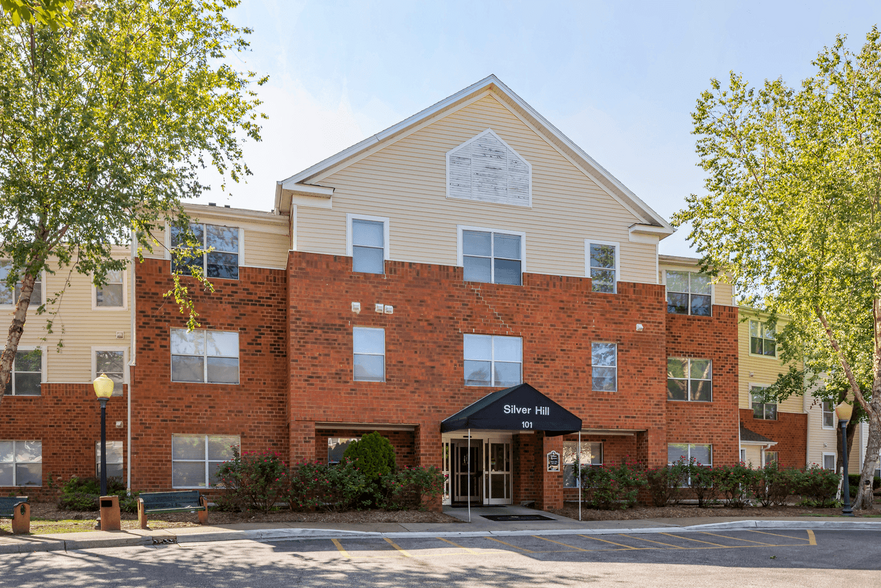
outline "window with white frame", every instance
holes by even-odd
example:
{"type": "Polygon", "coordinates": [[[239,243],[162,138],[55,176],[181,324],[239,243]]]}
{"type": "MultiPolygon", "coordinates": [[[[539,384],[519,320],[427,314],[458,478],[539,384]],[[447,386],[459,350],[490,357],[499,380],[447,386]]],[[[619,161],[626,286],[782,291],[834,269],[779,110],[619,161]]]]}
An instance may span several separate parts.
{"type": "Polygon", "coordinates": [[[108,308],[120,309],[126,306],[124,287],[125,273],[121,270],[112,270],[107,272],[105,285],[101,286],[96,285],[94,289],[95,295],[95,307],[103,309],[108,308]]]}
{"type": "Polygon", "coordinates": [[[35,440],[0,440],[0,487],[25,486],[42,486],[42,442],[35,440]]]}
{"type": "Polygon", "coordinates": [[[670,443],[668,446],[668,464],[671,465],[678,461],[688,462],[693,458],[698,465],[712,467],[712,444],[706,444],[670,443]]]}
{"type": "Polygon", "coordinates": [[[239,384],[239,344],[237,332],[201,330],[171,329],[171,373],[173,382],[196,382],[226,384],[239,384]]]}
{"type": "Polygon", "coordinates": [[[618,270],[618,246],[614,243],[607,243],[586,241],[587,274],[591,279],[592,292],[613,293],[617,292],[618,270]]]}
{"type": "Polygon", "coordinates": [[[712,308],[712,284],[709,276],[696,272],[666,270],[666,277],[667,309],[668,313],[701,316],[711,316],[712,308]]]}
{"type": "Polygon", "coordinates": [[[667,365],[667,376],[668,400],[679,401],[712,402],[712,361],[707,359],[679,358],[668,358],[667,365]]]}
{"type": "Polygon", "coordinates": [[[99,377],[102,373],[114,381],[113,396],[121,396],[123,392],[123,387],[125,371],[125,350],[95,350],[94,353],[95,368],[93,378],[99,377]]]}
{"type": "Polygon", "coordinates": [[[522,383],[522,339],[518,337],[464,334],[464,378],[466,386],[510,387],[522,383]]]}
{"type": "Polygon", "coordinates": [[[190,252],[185,256],[172,255],[174,271],[183,275],[193,275],[193,268],[199,268],[207,278],[239,279],[239,228],[207,224],[194,223],[189,226],[193,241],[187,241],[185,232],[178,227],[171,227],[171,248],[183,253],[190,252]],[[198,254],[195,250],[202,250],[203,254],[198,254]]]}
{"type": "Polygon", "coordinates": [[[834,429],[835,428],[834,413],[835,408],[831,401],[822,401],[822,427],[834,429]]]}
{"type": "Polygon", "coordinates": [[[353,377],[355,381],[364,381],[381,382],[385,381],[385,351],[384,328],[371,328],[353,327],[353,377]]]}
{"type": "MultiPolygon", "coordinates": [[[[123,478],[123,441],[106,441],[107,456],[106,460],[107,470],[107,477],[123,478]]],[[[95,452],[96,458],[96,477],[100,478],[101,474],[100,468],[101,460],[101,445],[100,441],[96,441],[96,448],[95,452]]]]}
{"type": "Polygon", "coordinates": [[[592,391],[617,391],[617,344],[613,343],[594,342],[592,345],[592,391]]]}
{"type": "Polygon", "coordinates": [[[504,232],[472,230],[461,229],[461,245],[464,280],[478,282],[515,285],[522,285],[522,276],[523,240],[522,235],[504,232]]]}
{"type": "Polygon", "coordinates": [[[350,249],[349,254],[352,258],[354,272],[384,274],[384,260],[388,258],[388,220],[376,217],[359,217],[352,215],[349,219],[349,231],[350,249]]]}
{"type": "Polygon", "coordinates": [[[776,342],[774,329],[766,324],[759,321],[749,320],[750,342],[750,354],[771,357],[776,357],[776,342]]]}
{"type": "Polygon", "coordinates": [[[10,379],[4,392],[5,395],[26,396],[39,396],[41,392],[42,368],[42,353],[40,349],[18,350],[14,359],[10,379]]]}
{"type": "MultiPolygon", "coordinates": [[[[11,261],[7,260],[0,260],[0,305],[15,305],[20,297],[21,293],[21,283],[16,283],[13,289],[5,283],[11,270],[11,261]]],[[[42,305],[42,275],[38,275],[30,299],[30,305],[37,306],[42,305]]]]}
{"type": "Polygon", "coordinates": [[[174,434],[172,438],[172,487],[177,488],[204,488],[215,485],[217,481],[216,472],[222,463],[234,458],[232,446],[240,446],[240,437],[229,435],[182,435],[174,434]]]}
{"type": "MultiPolygon", "coordinates": [[[[578,457],[577,453],[578,445],[578,441],[564,441],[563,448],[563,479],[565,488],[577,488],[579,485],[576,473],[578,461],[578,457]]],[[[600,442],[594,442],[582,441],[581,446],[581,461],[582,467],[587,466],[603,466],[603,444],[600,442]]]]}
{"type": "Polygon", "coordinates": [[[834,471],[836,468],[836,454],[832,453],[825,453],[825,451],[822,455],[823,465],[822,463],[822,468],[828,470],[834,471]]]}
{"type": "Polygon", "coordinates": [[[777,420],[777,404],[772,402],[765,402],[765,391],[767,387],[762,386],[750,385],[750,398],[753,411],[753,416],[755,419],[768,420],[777,420]]]}
{"type": "Polygon", "coordinates": [[[352,442],[360,440],[356,437],[330,437],[328,440],[328,463],[332,464],[341,462],[344,456],[345,451],[352,442]]]}

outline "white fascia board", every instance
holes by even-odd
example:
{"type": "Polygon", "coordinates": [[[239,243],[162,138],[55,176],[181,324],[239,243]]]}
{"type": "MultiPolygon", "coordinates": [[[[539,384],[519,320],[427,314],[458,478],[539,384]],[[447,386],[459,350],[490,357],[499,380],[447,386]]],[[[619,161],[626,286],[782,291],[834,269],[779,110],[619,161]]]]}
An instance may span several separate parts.
{"type": "Polygon", "coordinates": [[[778,442],[770,441],[772,442],[750,441],[741,440],[739,444],[743,445],[753,446],[770,447],[778,444],[778,442]]]}
{"type": "Polygon", "coordinates": [[[334,192],[334,187],[329,187],[316,185],[302,184],[295,184],[288,182],[284,182],[282,185],[282,189],[298,195],[303,195],[312,197],[331,198],[334,192]]]}

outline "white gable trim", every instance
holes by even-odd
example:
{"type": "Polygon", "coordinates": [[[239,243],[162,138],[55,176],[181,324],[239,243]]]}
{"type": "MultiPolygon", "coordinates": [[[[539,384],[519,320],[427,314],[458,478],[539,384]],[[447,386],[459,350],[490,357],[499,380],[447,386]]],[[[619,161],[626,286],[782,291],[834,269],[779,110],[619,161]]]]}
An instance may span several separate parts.
{"type": "Polygon", "coordinates": [[[458,200],[472,200],[480,202],[495,204],[506,204],[518,206],[532,207],[532,164],[527,160],[490,128],[487,129],[461,144],[447,151],[445,155],[446,165],[446,197],[458,200]],[[525,163],[527,168],[528,194],[528,204],[523,205],[512,202],[497,202],[476,198],[463,198],[453,195],[450,186],[450,178],[451,168],[450,161],[453,154],[467,147],[481,138],[490,134],[507,149],[511,151],[518,159],[525,163]]]}

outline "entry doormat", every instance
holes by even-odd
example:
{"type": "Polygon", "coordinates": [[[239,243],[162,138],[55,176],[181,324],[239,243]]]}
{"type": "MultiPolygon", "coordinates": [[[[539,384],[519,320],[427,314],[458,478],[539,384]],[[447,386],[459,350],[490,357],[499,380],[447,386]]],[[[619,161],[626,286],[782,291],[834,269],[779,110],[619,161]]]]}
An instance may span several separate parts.
{"type": "Polygon", "coordinates": [[[556,520],[547,516],[530,514],[528,515],[479,515],[485,518],[497,522],[510,522],[531,521],[552,520],[556,520]]]}

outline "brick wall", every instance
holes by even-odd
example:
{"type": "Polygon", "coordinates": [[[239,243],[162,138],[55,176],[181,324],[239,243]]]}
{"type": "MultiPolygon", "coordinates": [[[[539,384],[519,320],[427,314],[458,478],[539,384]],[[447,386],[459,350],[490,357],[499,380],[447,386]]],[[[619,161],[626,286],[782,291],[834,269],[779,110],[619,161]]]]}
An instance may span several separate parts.
{"type": "Polygon", "coordinates": [[[287,461],[289,444],[287,417],[287,353],[286,276],[285,271],[240,267],[239,280],[213,280],[214,293],[202,293],[192,278],[182,277],[192,292],[202,329],[239,332],[239,385],[177,383],[171,382],[170,329],[186,327],[186,320],[172,300],[161,295],[172,287],[169,261],[147,260],[135,265],[137,328],[136,366],[132,375],[132,433],[133,489],[146,491],[171,488],[171,439],[173,434],[239,435],[244,451],[276,450],[287,461]]]}
{"type": "Polygon", "coordinates": [[[740,419],[746,428],[777,442],[777,445],[770,447],[769,451],[778,451],[779,465],[783,467],[791,467],[802,468],[806,466],[807,438],[807,414],[787,413],[778,412],[776,420],[754,419],[752,409],[739,409],[740,419]]]}

